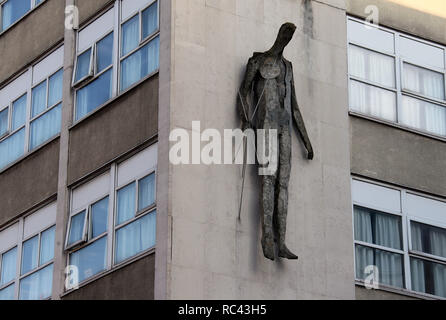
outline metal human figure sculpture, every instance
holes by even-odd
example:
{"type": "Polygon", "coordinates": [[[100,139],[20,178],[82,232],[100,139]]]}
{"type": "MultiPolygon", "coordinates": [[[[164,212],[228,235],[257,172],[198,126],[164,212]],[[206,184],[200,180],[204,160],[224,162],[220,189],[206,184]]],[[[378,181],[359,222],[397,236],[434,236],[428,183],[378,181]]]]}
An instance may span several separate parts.
{"type": "Polygon", "coordinates": [[[298,257],[289,250],[285,244],[286,224],[288,205],[288,189],[291,167],[291,133],[293,120],[297,127],[299,134],[308,153],[307,158],[311,161],[314,156],[313,149],[304,124],[298,105],[295,92],[292,64],[283,57],[284,48],[289,44],[297,27],[291,23],[285,23],[281,27],[276,40],[272,48],[264,53],[256,53],[249,59],[243,83],[239,92],[238,109],[243,122],[243,129],[265,129],[267,135],[269,129],[276,129],[278,138],[278,167],[274,174],[261,176],[262,182],[261,186],[262,234],[262,248],[265,257],[274,261],[275,256],[274,245],[276,235],[278,244],[278,256],[287,259],[297,259],[298,257]],[[254,111],[252,106],[256,106],[254,111]]]}

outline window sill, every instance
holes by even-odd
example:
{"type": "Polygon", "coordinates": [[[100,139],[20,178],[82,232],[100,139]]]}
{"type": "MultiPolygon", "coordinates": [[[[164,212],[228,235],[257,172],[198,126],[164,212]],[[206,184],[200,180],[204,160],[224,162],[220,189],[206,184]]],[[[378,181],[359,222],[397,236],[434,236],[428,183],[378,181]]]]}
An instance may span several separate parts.
{"type": "Polygon", "coordinates": [[[446,137],[428,133],[423,131],[408,127],[400,124],[385,120],[377,118],[367,115],[353,111],[349,111],[349,115],[353,117],[360,118],[378,123],[393,127],[400,130],[412,133],[429,138],[443,142],[446,142],[446,137]]]}
{"type": "Polygon", "coordinates": [[[45,142],[41,145],[31,151],[30,151],[26,153],[22,156],[16,160],[12,162],[0,170],[0,175],[2,175],[2,174],[26,159],[35,153],[42,149],[46,146],[50,144],[54,141],[60,138],[60,134],[57,135],[45,142]]]}
{"type": "Polygon", "coordinates": [[[378,289],[366,289],[364,281],[360,280],[355,280],[355,284],[357,287],[361,287],[367,290],[375,290],[387,292],[404,296],[423,300],[446,300],[446,298],[444,298],[424,293],[417,292],[405,289],[383,285],[379,285],[378,289]]]}
{"type": "Polygon", "coordinates": [[[32,8],[26,13],[16,21],[9,26],[5,29],[0,31],[0,37],[1,37],[6,33],[12,29],[29,15],[33,12],[38,8],[39,8],[47,2],[48,1],[44,1],[36,5],[32,8]]]}
{"type": "Polygon", "coordinates": [[[156,247],[154,247],[130,259],[115,265],[111,267],[111,269],[106,270],[86,280],[79,284],[78,288],[69,290],[60,295],[60,299],[82,288],[87,286],[92,283],[101,279],[119,270],[124,268],[129,265],[137,261],[147,257],[156,253],[156,247]]]}
{"type": "Polygon", "coordinates": [[[119,99],[124,96],[131,91],[138,87],[145,82],[159,74],[159,69],[157,69],[157,70],[150,74],[133,85],[127,89],[119,93],[114,97],[113,97],[103,104],[90,113],[79,120],[75,121],[68,129],[70,131],[91,117],[115,102],[119,99]]]}

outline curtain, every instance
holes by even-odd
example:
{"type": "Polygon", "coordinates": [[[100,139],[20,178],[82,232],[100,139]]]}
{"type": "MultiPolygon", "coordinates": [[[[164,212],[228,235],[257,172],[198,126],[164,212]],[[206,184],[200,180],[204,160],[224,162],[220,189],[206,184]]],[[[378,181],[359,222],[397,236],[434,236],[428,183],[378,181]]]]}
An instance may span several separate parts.
{"type": "Polygon", "coordinates": [[[350,74],[359,78],[393,88],[395,87],[395,59],[391,57],[352,45],[349,46],[349,70],[350,74]]]}
{"type": "Polygon", "coordinates": [[[137,15],[122,25],[122,47],[121,56],[124,56],[130,52],[134,49],[138,47],[139,43],[139,15],[137,15]]]}
{"type": "Polygon", "coordinates": [[[445,297],[446,297],[446,266],[441,264],[433,263],[434,286],[435,289],[434,294],[438,296],[445,297]]]}
{"type": "Polygon", "coordinates": [[[85,211],[82,212],[72,217],[71,220],[70,228],[69,233],[69,238],[68,243],[69,245],[77,242],[81,240],[82,240],[84,229],[85,215],[85,211]]]}
{"type": "Polygon", "coordinates": [[[395,93],[390,91],[351,80],[350,85],[350,106],[352,110],[391,121],[396,121],[396,97],[395,93]]]}
{"type": "Polygon", "coordinates": [[[23,275],[31,271],[36,268],[37,268],[38,264],[38,247],[39,241],[38,236],[35,237],[25,242],[24,241],[23,248],[21,268],[21,275],[23,275]]]}
{"type": "Polygon", "coordinates": [[[40,250],[40,256],[39,261],[40,265],[42,265],[49,262],[50,261],[54,258],[54,253],[55,231],[55,227],[52,227],[52,228],[42,233],[41,237],[40,250]]]}
{"type": "Polygon", "coordinates": [[[115,263],[121,262],[137,254],[154,246],[156,237],[156,212],[153,212],[120,229],[116,233],[116,248],[115,263]]]}
{"type": "Polygon", "coordinates": [[[17,247],[3,254],[2,258],[1,271],[1,278],[0,285],[4,285],[15,279],[16,275],[17,252],[17,251],[17,247]]]}
{"type": "Polygon", "coordinates": [[[429,238],[431,246],[431,253],[434,255],[440,256],[441,257],[446,258],[446,231],[440,230],[436,228],[432,228],[430,231],[429,238]]]}
{"type": "Polygon", "coordinates": [[[27,95],[25,94],[13,103],[12,125],[12,130],[15,130],[25,125],[26,117],[26,113],[27,95]]]}
{"type": "Polygon", "coordinates": [[[61,101],[62,101],[63,87],[63,71],[62,69],[49,78],[49,84],[48,103],[48,107],[54,106],[56,104],[61,101]]]}
{"type": "Polygon", "coordinates": [[[32,122],[31,123],[31,127],[30,148],[31,150],[37,147],[52,137],[60,133],[61,123],[61,104],[55,107],[42,116],[32,122]]]}
{"type": "Polygon", "coordinates": [[[52,289],[53,263],[45,268],[25,278],[20,281],[20,287],[19,300],[39,300],[51,297],[52,289]]]}
{"type": "Polygon", "coordinates": [[[47,106],[46,99],[46,81],[45,81],[34,88],[33,87],[32,94],[32,116],[33,118],[41,113],[45,110],[47,106]]]}
{"type": "Polygon", "coordinates": [[[370,265],[374,265],[373,260],[374,262],[374,252],[372,248],[364,247],[365,246],[356,245],[355,248],[355,258],[356,276],[359,280],[360,279],[364,280],[366,277],[365,271],[366,267],[370,265]]]}
{"type": "Polygon", "coordinates": [[[134,217],[136,212],[135,203],[135,195],[136,187],[135,182],[119,190],[117,194],[117,220],[116,225],[119,225],[128,220],[134,217]]]}
{"type": "Polygon", "coordinates": [[[91,229],[92,238],[95,238],[100,235],[106,232],[107,231],[108,207],[108,197],[104,199],[97,203],[92,206],[92,215],[91,219],[92,219],[91,223],[92,231],[91,229]]]}
{"type": "Polygon", "coordinates": [[[14,300],[15,296],[15,285],[12,285],[8,287],[1,290],[0,291],[0,301],[9,300],[14,300]]]}
{"type": "Polygon", "coordinates": [[[82,118],[102,105],[111,98],[112,90],[112,76],[113,68],[111,68],[96,79],[88,84],[88,85],[77,91],[76,98],[76,121],[82,118]]]}
{"type": "Polygon", "coordinates": [[[440,135],[446,136],[446,108],[407,96],[403,96],[402,103],[402,111],[401,113],[400,122],[411,127],[419,129],[440,135]]]}
{"type": "Polygon", "coordinates": [[[139,181],[139,185],[138,206],[138,210],[141,210],[148,207],[154,203],[155,201],[155,176],[156,175],[152,174],[139,181]]]}
{"type": "Polygon", "coordinates": [[[443,74],[409,64],[405,63],[404,65],[403,78],[403,82],[404,88],[421,94],[427,96],[438,99],[442,100],[445,98],[444,85],[444,78],[443,74]]]}
{"type": "Polygon", "coordinates": [[[31,1],[25,0],[8,0],[2,7],[2,30],[4,30],[28,12],[31,8],[31,1]]]}
{"type": "Polygon", "coordinates": [[[0,169],[4,167],[13,162],[19,158],[24,154],[24,146],[25,130],[24,128],[19,131],[13,135],[4,140],[0,144],[0,169]]]}
{"type": "Polygon", "coordinates": [[[71,254],[70,257],[70,265],[78,267],[78,281],[81,282],[93,276],[102,271],[106,268],[107,237],[102,237],[86,247],[71,254]]]}
{"type": "Polygon", "coordinates": [[[426,292],[425,279],[425,272],[424,263],[422,260],[416,259],[411,258],[411,278],[412,290],[420,292],[426,292]]]}
{"type": "Polygon", "coordinates": [[[148,8],[142,12],[142,20],[143,26],[142,24],[143,39],[144,39],[149,36],[158,29],[158,1],[157,1],[148,8]]]}

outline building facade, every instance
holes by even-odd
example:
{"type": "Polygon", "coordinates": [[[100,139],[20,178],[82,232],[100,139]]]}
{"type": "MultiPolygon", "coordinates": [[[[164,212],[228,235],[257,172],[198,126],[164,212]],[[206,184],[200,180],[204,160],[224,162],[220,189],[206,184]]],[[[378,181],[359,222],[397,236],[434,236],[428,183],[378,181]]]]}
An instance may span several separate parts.
{"type": "MultiPolygon", "coordinates": [[[[422,6],[410,0],[166,0],[0,0],[0,299],[446,299],[446,36],[446,9],[436,0],[422,6]],[[298,29],[283,55],[293,63],[297,97],[315,153],[314,161],[306,160],[297,134],[292,137],[292,170],[290,183],[287,245],[300,256],[298,261],[268,260],[263,257],[260,240],[259,178],[255,167],[248,165],[241,216],[238,220],[242,179],[242,166],[216,161],[211,165],[193,159],[188,163],[176,164],[171,161],[172,133],[177,128],[191,137],[191,155],[210,141],[199,136],[206,129],[226,130],[240,127],[236,108],[237,94],[247,62],[253,53],[269,50],[282,23],[293,22],[298,29]]],[[[221,142],[232,143],[232,136],[221,142]]]]}

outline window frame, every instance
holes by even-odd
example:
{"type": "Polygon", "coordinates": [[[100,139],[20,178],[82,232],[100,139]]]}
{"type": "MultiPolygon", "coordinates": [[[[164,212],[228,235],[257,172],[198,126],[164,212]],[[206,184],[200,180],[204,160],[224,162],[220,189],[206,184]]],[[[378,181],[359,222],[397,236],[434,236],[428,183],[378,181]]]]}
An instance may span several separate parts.
{"type": "Polygon", "coordinates": [[[401,212],[395,211],[369,204],[362,203],[352,198],[353,249],[355,280],[356,283],[364,283],[364,280],[358,278],[356,274],[356,245],[359,245],[402,255],[403,267],[403,280],[404,286],[403,288],[391,286],[386,284],[379,283],[380,287],[387,287],[397,291],[405,291],[416,294],[437,299],[444,299],[445,297],[436,296],[431,294],[412,290],[411,267],[411,258],[415,258],[441,264],[446,266],[446,258],[444,258],[413,250],[412,248],[411,227],[411,222],[416,222],[446,230],[446,222],[440,222],[413,216],[408,213],[406,205],[407,201],[407,195],[417,196],[441,202],[446,204],[446,199],[438,197],[434,197],[421,193],[397,187],[383,183],[352,175],[350,182],[357,181],[380,187],[396,190],[400,192],[400,196],[401,212]],[[401,217],[402,245],[402,250],[384,247],[356,240],[354,227],[355,211],[356,206],[392,215],[401,217]]]}
{"type": "Polygon", "coordinates": [[[347,15],[347,22],[350,21],[356,22],[368,27],[387,32],[393,35],[394,52],[380,51],[378,49],[370,48],[353,40],[347,34],[347,54],[349,59],[349,54],[350,46],[356,46],[373,52],[392,57],[395,59],[395,88],[389,88],[367,80],[353,76],[352,77],[349,62],[347,64],[348,91],[350,96],[351,81],[355,81],[360,82],[366,85],[380,88],[395,93],[396,97],[395,121],[393,121],[375,116],[352,109],[350,97],[348,106],[350,114],[359,116],[400,127],[412,131],[429,136],[442,139],[446,139],[446,135],[439,134],[420,128],[410,126],[403,123],[401,118],[403,106],[403,97],[406,96],[444,108],[446,113],[446,47],[411,35],[388,28],[379,25],[371,24],[363,20],[347,15]],[[434,98],[404,88],[404,62],[420,68],[443,74],[443,88],[445,96],[444,100],[434,98]],[[443,51],[443,58],[444,68],[442,69],[434,66],[424,65],[414,61],[407,57],[403,57],[400,48],[401,38],[405,38],[412,41],[418,42],[443,51]]]}
{"type": "MultiPolygon", "coordinates": [[[[70,193],[71,205],[73,200],[73,193],[76,188],[81,187],[87,183],[101,176],[108,171],[109,174],[109,183],[107,193],[95,198],[92,202],[74,212],[79,213],[108,197],[109,204],[108,207],[107,230],[99,236],[75,247],[65,247],[66,256],[66,266],[70,265],[70,255],[80,250],[105,237],[107,238],[106,257],[106,269],[79,282],[79,286],[81,286],[103,276],[109,272],[114,270],[152,251],[156,248],[156,241],[155,245],[132,256],[118,263],[115,263],[116,237],[116,232],[139,219],[156,212],[157,208],[157,190],[156,186],[157,178],[157,168],[156,164],[147,168],[141,173],[118,185],[118,175],[119,165],[140,153],[137,153],[111,164],[107,170],[102,171],[87,181],[81,183],[72,187],[70,193]],[[117,195],[118,191],[136,182],[137,182],[153,174],[155,181],[155,199],[153,204],[143,209],[138,211],[138,187],[135,188],[135,206],[136,211],[134,217],[118,225],[114,225],[117,220],[117,195]]],[[[71,221],[71,217],[76,214],[70,215],[67,226],[66,239],[67,242],[71,221]]],[[[141,150],[140,152],[144,152],[149,148],[156,147],[156,143],[141,150]]],[[[76,289],[65,289],[66,293],[76,289]]],[[[92,217],[89,213],[88,217],[92,217]]]]}
{"type": "Polygon", "coordinates": [[[3,5],[7,3],[10,0],[0,0],[0,35],[4,32],[12,27],[21,20],[28,14],[34,10],[36,8],[45,2],[45,0],[41,0],[40,3],[37,3],[37,0],[30,0],[31,4],[30,3],[30,8],[24,15],[19,18],[14,22],[10,25],[4,29],[3,28],[3,23],[2,19],[3,15],[2,13],[3,9],[3,5]]]}

